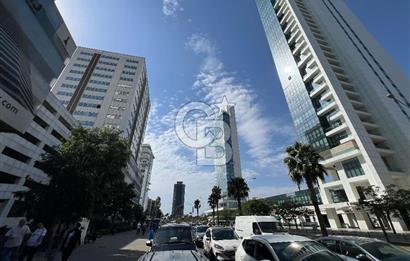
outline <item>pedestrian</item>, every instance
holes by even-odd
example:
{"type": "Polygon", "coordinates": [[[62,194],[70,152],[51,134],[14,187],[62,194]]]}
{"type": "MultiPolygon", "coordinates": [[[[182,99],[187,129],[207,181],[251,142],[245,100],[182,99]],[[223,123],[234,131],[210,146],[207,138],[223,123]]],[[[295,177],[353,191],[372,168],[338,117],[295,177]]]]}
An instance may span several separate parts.
{"type": "Polygon", "coordinates": [[[142,226],[142,235],[145,236],[146,231],[147,227],[147,223],[145,221],[144,224],[142,226]]]}
{"type": "Polygon", "coordinates": [[[152,225],[150,225],[148,232],[147,238],[148,240],[152,240],[154,236],[154,229],[152,225]]]}
{"type": "Polygon", "coordinates": [[[74,229],[68,231],[62,245],[62,261],[68,261],[68,259],[72,253],[75,247],[81,243],[81,234],[82,232],[80,223],[77,223],[74,229]]]}
{"type": "Polygon", "coordinates": [[[1,254],[1,261],[13,261],[17,260],[19,247],[21,246],[24,236],[31,233],[30,229],[29,228],[26,224],[26,218],[25,220],[24,218],[19,221],[18,225],[10,229],[6,234],[6,241],[4,245],[4,248],[1,254]]]}
{"type": "Polygon", "coordinates": [[[31,261],[36,251],[41,244],[47,232],[47,229],[45,228],[43,223],[39,222],[37,225],[37,227],[26,242],[26,246],[24,247],[22,252],[19,258],[19,261],[23,261],[27,256],[27,261],[31,261]]]}
{"type": "Polygon", "coordinates": [[[139,221],[137,224],[137,234],[138,236],[141,232],[141,224],[139,221]]]}

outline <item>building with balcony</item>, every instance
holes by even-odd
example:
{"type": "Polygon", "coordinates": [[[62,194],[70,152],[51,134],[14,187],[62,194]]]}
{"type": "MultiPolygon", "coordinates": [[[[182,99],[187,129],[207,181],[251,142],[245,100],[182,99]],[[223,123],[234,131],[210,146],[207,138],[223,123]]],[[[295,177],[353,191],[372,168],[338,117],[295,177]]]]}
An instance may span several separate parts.
{"type": "MultiPolygon", "coordinates": [[[[403,188],[410,188],[410,137],[409,80],[352,13],[343,1],[329,0],[256,0],[258,9],[275,65],[300,141],[311,144],[323,157],[322,164],[329,169],[329,176],[319,187],[322,202],[321,209],[333,229],[341,228],[343,224],[363,230],[369,230],[380,226],[371,214],[362,211],[350,204],[364,197],[363,188],[372,185],[384,188],[391,183],[403,188]]],[[[402,220],[392,217],[396,230],[401,231],[410,228],[402,220]]]]}
{"type": "Polygon", "coordinates": [[[148,204],[148,195],[151,177],[151,173],[153,164],[154,156],[150,145],[148,144],[143,144],[141,153],[139,166],[139,170],[143,179],[141,189],[140,201],[139,202],[141,206],[143,206],[145,212],[147,210],[148,204]]]}
{"type": "Polygon", "coordinates": [[[145,61],[143,57],[122,54],[87,48],[78,47],[53,86],[52,91],[67,109],[79,122],[84,127],[106,127],[121,130],[121,136],[127,140],[131,151],[131,155],[124,173],[126,182],[134,185],[137,203],[139,202],[143,179],[142,175],[138,170],[139,160],[150,107],[149,89],[145,61]]]}
{"type": "Polygon", "coordinates": [[[49,180],[47,174],[43,172],[40,164],[42,154],[50,151],[70,136],[70,129],[78,124],[74,118],[57,99],[53,93],[49,93],[36,112],[34,120],[30,122],[29,128],[23,133],[12,133],[0,132],[0,139],[0,226],[6,225],[9,226],[15,225],[24,214],[21,202],[15,198],[14,193],[28,190],[35,183],[47,184],[49,180]]]}

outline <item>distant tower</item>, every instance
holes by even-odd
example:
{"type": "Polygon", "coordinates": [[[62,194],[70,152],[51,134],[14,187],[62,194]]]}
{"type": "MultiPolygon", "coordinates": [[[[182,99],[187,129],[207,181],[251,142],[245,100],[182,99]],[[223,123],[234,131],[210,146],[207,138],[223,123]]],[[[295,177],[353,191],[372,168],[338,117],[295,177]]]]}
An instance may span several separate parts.
{"type": "Polygon", "coordinates": [[[184,205],[185,189],[185,185],[182,181],[178,181],[174,186],[173,196],[172,215],[174,217],[182,217],[184,214],[184,205]]]}
{"type": "Polygon", "coordinates": [[[151,172],[153,164],[154,156],[152,152],[151,147],[149,144],[143,144],[142,146],[142,150],[139,163],[139,167],[140,175],[143,176],[143,179],[141,188],[140,205],[142,205],[144,209],[144,212],[147,208],[148,204],[148,194],[151,177],[151,172]]]}
{"type": "Polygon", "coordinates": [[[215,160],[215,171],[216,185],[220,187],[222,192],[222,200],[220,203],[221,208],[236,208],[236,201],[228,198],[228,192],[227,187],[230,180],[236,177],[242,177],[241,171],[238,140],[234,106],[229,106],[229,104],[226,108],[222,108],[220,112],[217,117],[223,121],[216,121],[216,124],[219,125],[223,122],[223,126],[218,126],[223,130],[222,134],[221,132],[222,138],[219,140],[226,141],[219,144],[223,146],[223,156],[215,160]]]}

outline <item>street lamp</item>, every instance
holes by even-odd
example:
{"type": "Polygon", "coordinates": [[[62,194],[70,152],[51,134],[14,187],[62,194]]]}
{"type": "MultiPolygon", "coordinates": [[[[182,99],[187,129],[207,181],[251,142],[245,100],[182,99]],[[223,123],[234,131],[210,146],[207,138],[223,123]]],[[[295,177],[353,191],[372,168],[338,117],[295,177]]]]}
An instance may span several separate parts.
{"type": "Polygon", "coordinates": [[[386,96],[387,98],[392,99],[405,106],[408,108],[410,108],[410,105],[409,104],[398,99],[391,93],[388,93],[386,96]]]}

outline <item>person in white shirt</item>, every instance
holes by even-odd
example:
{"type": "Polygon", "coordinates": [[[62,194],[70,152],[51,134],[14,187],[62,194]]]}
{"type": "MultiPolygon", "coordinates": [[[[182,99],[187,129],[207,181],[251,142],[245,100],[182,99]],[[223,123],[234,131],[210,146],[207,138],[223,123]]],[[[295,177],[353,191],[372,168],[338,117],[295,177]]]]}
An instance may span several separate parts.
{"type": "Polygon", "coordinates": [[[31,234],[30,238],[26,241],[26,246],[23,250],[19,258],[19,261],[23,261],[27,256],[27,261],[32,261],[34,255],[37,249],[41,244],[48,230],[44,227],[43,223],[39,222],[37,225],[37,229],[31,234]]]}
{"type": "Polygon", "coordinates": [[[1,254],[1,261],[9,261],[7,260],[15,261],[17,258],[18,251],[23,239],[25,235],[30,234],[31,232],[29,228],[26,224],[26,219],[21,219],[16,227],[11,228],[6,234],[6,241],[4,245],[4,248],[1,254]]]}

